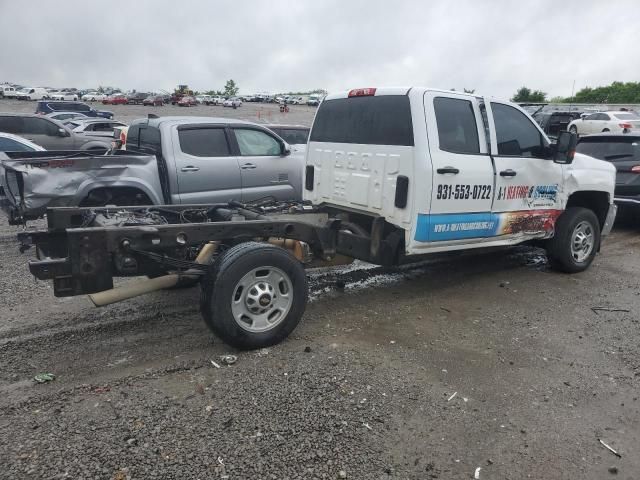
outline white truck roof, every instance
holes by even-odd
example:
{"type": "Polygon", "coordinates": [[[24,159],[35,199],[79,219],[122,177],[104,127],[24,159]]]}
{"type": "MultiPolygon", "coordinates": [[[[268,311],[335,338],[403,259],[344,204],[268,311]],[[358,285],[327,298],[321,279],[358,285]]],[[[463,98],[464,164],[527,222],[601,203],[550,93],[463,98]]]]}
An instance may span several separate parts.
{"type": "Polygon", "coordinates": [[[406,95],[411,91],[417,91],[424,92],[429,91],[446,93],[472,97],[477,97],[480,95],[462,92],[426,87],[417,87],[400,86],[396,87],[369,87],[355,88],[350,90],[331,93],[324,98],[327,100],[342,98],[347,98],[350,96],[359,96],[365,94],[371,95],[369,93],[365,93],[364,90],[375,90],[374,96],[391,95],[406,95]],[[358,93],[360,91],[363,93],[358,93]]]}

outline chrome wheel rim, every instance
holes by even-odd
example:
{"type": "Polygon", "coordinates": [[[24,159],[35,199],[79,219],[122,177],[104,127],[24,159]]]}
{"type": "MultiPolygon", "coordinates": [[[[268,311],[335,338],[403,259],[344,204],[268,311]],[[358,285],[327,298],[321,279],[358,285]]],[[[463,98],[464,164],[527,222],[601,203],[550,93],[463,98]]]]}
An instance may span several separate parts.
{"type": "Polygon", "coordinates": [[[293,288],[291,280],[285,272],[275,267],[264,266],[253,269],[242,277],[233,290],[231,301],[231,308],[234,319],[239,326],[245,330],[254,333],[264,332],[272,329],[281,323],[290,311],[293,301],[293,288]]]}
{"type": "Polygon", "coordinates": [[[583,221],[578,224],[573,231],[571,245],[571,254],[574,260],[578,263],[582,263],[589,257],[593,250],[594,246],[594,239],[595,237],[593,227],[589,222],[583,221]]]}

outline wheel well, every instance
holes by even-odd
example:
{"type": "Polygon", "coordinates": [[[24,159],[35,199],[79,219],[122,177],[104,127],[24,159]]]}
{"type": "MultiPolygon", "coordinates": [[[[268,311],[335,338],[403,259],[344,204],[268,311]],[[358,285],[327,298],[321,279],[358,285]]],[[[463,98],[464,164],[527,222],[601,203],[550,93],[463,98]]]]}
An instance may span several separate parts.
{"type": "Polygon", "coordinates": [[[592,210],[596,215],[599,221],[601,229],[604,225],[609,207],[609,196],[606,192],[594,191],[580,191],[572,194],[568,199],[567,208],[572,207],[583,207],[592,210]]]}
{"type": "Polygon", "coordinates": [[[90,191],[84,199],[80,203],[79,207],[98,206],[102,206],[111,204],[120,206],[139,205],[153,205],[153,203],[146,193],[139,189],[134,187],[100,187],[90,191]]]}

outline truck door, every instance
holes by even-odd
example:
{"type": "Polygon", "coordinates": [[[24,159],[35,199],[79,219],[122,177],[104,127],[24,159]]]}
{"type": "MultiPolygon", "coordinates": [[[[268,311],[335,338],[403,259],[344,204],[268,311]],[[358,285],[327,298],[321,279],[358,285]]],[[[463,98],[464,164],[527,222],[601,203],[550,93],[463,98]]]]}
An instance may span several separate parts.
{"type": "Polygon", "coordinates": [[[561,212],[560,190],[563,176],[562,166],[553,162],[550,155],[549,142],[537,124],[518,108],[512,105],[494,101],[487,101],[488,120],[492,130],[491,143],[492,155],[496,171],[496,184],[492,211],[497,225],[496,235],[526,236],[537,237],[545,236],[553,230],[554,222],[561,212]]]}
{"type": "Polygon", "coordinates": [[[424,106],[427,123],[427,133],[432,165],[432,183],[430,212],[418,212],[418,217],[413,248],[420,249],[419,242],[454,242],[463,240],[463,243],[493,235],[494,224],[491,220],[491,209],[494,181],[494,172],[479,106],[478,99],[470,96],[426,91],[424,98],[424,106]]]}
{"type": "Polygon", "coordinates": [[[177,185],[180,203],[185,204],[227,202],[233,200],[241,201],[241,177],[237,157],[231,153],[227,130],[224,125],[192,124],[178,126],[174,133],[174,153],[177,185]]]}
{"type": "Polygon", "coordinates": [[[233,132],[237,147],[238,160],[240,168],[242,188],[242,201],[246,202],[270,196],[280,200],[300,199],[301,193],[303,158],[298,158],[294,155],[283,156],[281,142],[274,136],[260,129],[248,127],[233,127],[233,132]]]}

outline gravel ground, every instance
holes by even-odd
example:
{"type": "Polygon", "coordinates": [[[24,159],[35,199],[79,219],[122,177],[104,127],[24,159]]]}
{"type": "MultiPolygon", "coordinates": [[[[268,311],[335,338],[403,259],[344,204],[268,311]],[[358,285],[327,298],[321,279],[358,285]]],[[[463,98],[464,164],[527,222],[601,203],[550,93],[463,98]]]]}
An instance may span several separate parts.
{"type": "Polygon", "coordinates": [[[245,353],[234,352],[208,332],[198,313],[198,289],[155,293],[102,309],[93,308],[85,298],[55,299],[47,282],[34,282],[25,266],[30,253],[18,254],[14,238],[16,228],[0,226],[1,275],[0,345],[0,478],[206,479],[303,479],[316,478],[395,479],[472,478],[478,466],[480,479],[600,479],[614,476],[608,469],[617,469],[617,478],[637,479],[640,465],[638,314],[640,303],[638,279],[640,228],[617,228],[588,272],[571,276],[550,272],[542,251],[523,247],[503,252],[436,257],[419,265],[387,270],[359,263],[341,269],[310,271],[312,299],[302,323],[289,340],[271,349],[245,353]],[[238,354],[237,364],[216,368],[211,362],[228,353],[238,354]],[[55,373],[55,381],[37,385],[32,377],[39,372],[55,373]],[[619,459],[598,443],[600,438],[623,455],[619,459]],[[591,311],[596,306],[622,308],[630,312],[591,311]],[[338,278],[346,288],[336,289],[338,278]]]}
{"type": "MultiPolygon", "coordinates": [[[[636,224],[617,226],[588,272],[570,276],[549,271],[543,251],[525,247],[498,252],[442,255],[416,265],[387,269],[360,263],[337,269],[309,271],[312,301],[299,328],[282,345],[255,352],[236,352],[213,337],[198,314],[198,289],[159,292],[97,310],[85,297],[54,298],[49,283],[33,281],[26,264],[32,253],[19,254],[14,236],[19,230],[0,220],[0,478],[169,479],[470,479],[478,469],[479,479],[637,479],[640,475],[639,355],[640,269],[640,227],[636,224]],[[238,354],[237,364],[215,368],[221,354],[238,354]],[[54,373],[55,381],[37,385],[32,377],[42,372],[54,373]],[[599,438],[620,453],[619,459],[599,443],[599,438]],[[593,311],[594,306],[628,311],[593,311]]],[[[246,105],[237,111],[215,107],[162,107],[162,113],[230,115],[256,119],[259,105],[246,105]]],[[[272,106],[272,121],[309,124],[314,110],[298,106],[281,119],[272,106]]],[[[111,107],[121,119],[130,120],[145,114],[148,108],[111,107]]],[[[33,110],[34,104],[3,101],[0,108],[33,110]]]]}

